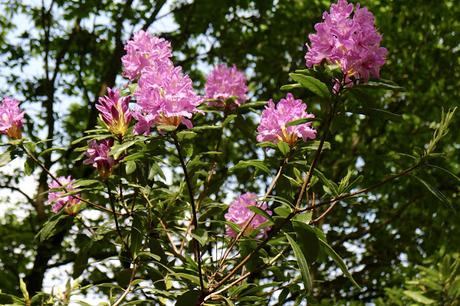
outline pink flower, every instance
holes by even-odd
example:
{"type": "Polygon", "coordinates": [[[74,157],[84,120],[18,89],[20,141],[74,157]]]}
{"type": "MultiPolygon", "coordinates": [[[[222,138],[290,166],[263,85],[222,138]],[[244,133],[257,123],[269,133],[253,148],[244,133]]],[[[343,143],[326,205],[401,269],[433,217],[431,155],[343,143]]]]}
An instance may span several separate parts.
{"type": "Polygon", "coordinates": [[[141,31],[134,34],[133,39],[127,42],[125,46],[126,55],[122,56],[123,71],[123,75],[129,79],[132,80],[139,78],[144,68],[152,66],[159,67],[172,65],[170,59],[172,55],[170,42],[164,39],[154,36],[147,32],[141,31]]]}
{"type": "Polygon", "coordinates": [[[139,80],[138,88],[135,94],[139,111],[136,115],[138,122],[134,130],[140,133],[148,133],[148,124],[164,125],[177,127],[181,122],[189,128],[193,127],[190,119],[194,113],[198,112],[196,107],[200,104],[201,100],[196,94],[193,89],[191,79],[182,73],[181,67],[167,68],[159,69],[152,67],[146,67],[139,80]]]}
{"type": "Polygon", "coordinates": [[[218,65],[210,74],[207,79],[205,86],[205,98],[219,100],[222,102],[210,102],[210,105],[217,106],[222,106],[229,98],[235,98],[234,103],[239,106],[247,100],[246,94],[248,89],[246,83],[246,79],[243,73],[237,69],[234,65],[230,68],[225,65],[218,65]]]}
{"type": "Polygon", "coordinates": [[[375,27],[373,14],[365,8],[361,8],[357,3],[355,10],[353,4],[348,4],[346,0],[339,0],[337,4],[332,4],[330,13],[324,12],[322,22],[315,25],[316,33],[308,35],[311,43],[305,56],[307,68],[319,64],[325,61],[330,64],[338,64],[345,75],[345,80],[349,81],[353,79],[362,82],[366,82],[372,77],[379,78],[380,67],[384,65],[387,52],[386,48],[380,47],[382,37],[377,31],[375,27]]]}
{"type": "Polygon", "coordinates": [[[308,122],[292,126],[285,126],[291,122],[299,119],[310,118],[314,118],[315,116],[306,112],[307,106],[299,99],[295,99],[291,93],[288,93],[285,99],[281,99],[276,106],[271,99],[261,115],[261,121],[257,129],[258,132],[257,141],[262,142],[267,141],[277,143],[280,141],[284,141],[290,145],[294,145],[300,137],[305,141],[309,139],[316,139],[316,131],[311,126],[311,122],[308,122]]]}
{"type": "Polygon", "coordinates": [[[95,139],[91,141],[90,140],[88,148],[86,152],[87,159],[82,162],[87,165],[91,165],[97,169],[102,178],[106,178],[110,176],[113,167],[116,163],[116,161],[113,157],[109,155],[111,147],[113,144],[113,139],[105,139],[98,143],[95,139]]]}
{"type": "Polygon", "coordinates": [[[21,130],[23,123],[24,112],[21,111],[19,107],[19,102],[15,99],[8,97],[4,97],[2,102],[0,105],[0,134],[5,134],[9,137],[13,139],[18,139],[22,138],[21,130]]]}
{"type": "Polygon", "coordinates": [[[57,178],[59,183],[53,180],[48,186],[51,191],[48,194],[48,199],[47,203],[52,205],[52,211],[57,214],[63,207],[70,208],[80,202],[78,198],[73,195],[64,195],[67,193],[75,190],[73,185],[75,181],[70,175],[66,177],[62,176],[57,178]],[[60,189],[62,190],[55,190],[60,189]]]}
{"type": "Polygon", "coordinates": [[[120,97],[120,92],[116,89],[112,89],[108,88],[108,95],[100,98],[96,107],[99,111],[103,121],[106,123],[108,129],[114,134],[118,136],[124,136],[126,133],[130,123],[132,116],[129,106],[130,96],[120,97]]]}
{"type": "MultiPolygon", "coordinates": [[[[236,224],[241,230],[252,217],[253,219],[249,224],[244,234],[245,235],[249,235],[253,230],[257,230],[261,224],[262,224],[268,220],[265,217],[254,213],[247,207],[252,206],[256,206],[267,212],[270,216],[272,213],[268,208],[267,203],[257,203],[257,195],[253,193],[245,193],[231,203],[229,207],[228,211],[225,215],[226,220],[235,224],[236,224]]],[[[238,233],[233,230],[230,226],[226,226],[226,232],[228,236],[235,238],[238,233]]],[[[259,230],[258,238],[265,237],[267,233],[270,229],[270,227],[265,227],[259,230]]]]}

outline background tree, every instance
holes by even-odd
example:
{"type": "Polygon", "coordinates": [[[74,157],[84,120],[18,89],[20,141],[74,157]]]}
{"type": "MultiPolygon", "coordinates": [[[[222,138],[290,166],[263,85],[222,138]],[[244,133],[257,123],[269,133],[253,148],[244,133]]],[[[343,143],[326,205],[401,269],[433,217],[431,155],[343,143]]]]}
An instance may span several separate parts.
{"type": "MultiPolygon", "coordinates": [[[[97,124],[96,100],[110,87],[123,84],[120,74],[124,43],[137,29],[149,30],[172,41],[176,62],[180,63],[199,87],[203,85],[203,69],[222,61],[246,69],[254,99],[262,100],[283,95],[279,87],[289,82],[287,72],[304,68],[305,42],[322,13],[331,4],[327,1],[218,1],[128,1],[123,2],[103,1],[10,1],[1,4],[0,60],[3,67],[1,93],[16,96],[25,102],[22,107],[32,110],[25,131],[31,139],[47,138],[36,150],[46,168],[80,177],[91,175],[91,168],[72,162],[80,153],[71,141],[97,124]],[[169,29],[162,31],[161,21],[166,19],[169,29]],[[48,151],[52,146],[62,146],[60,151],[48,151]]],[[[320,171],[337,182],[346,175],[348,165],[353,164],[369,179],[361,186],[368,186],[411,162],[410,158],[396,153],[412,154],[415,146],[428,142],[442,109],[458,105],[459,89],[459,9],[453,1],[359,1],[374,12],[380,32],[384,34],[383,45],[390,51],[381,77],[391,79],[405,88],[384,94],[363,91],[336,120],[332,128],[334,138],[328,139],[333,149],[322,156],[320,171]]],[[[315,298],[327,304],[331,299],[364,302],[386,297],[384,287],[398,287],[417,272],[412,266],[433,255],[442,245],[447,253],[458,252],[458,178],[436,167],[424,167],[417,175],[422,181],[413,177],[403,177],[394,185],[383,186],[355,205],[343,203],[320,222],[328,239],[353,269],[353,276],[365,290],[359,291],[345,278],[330,272],[336,267],[331,264],[313,265],[314,278],[322,281],[315,289],[315,298]],[[435,196],[423,185],[429,185],[435,196]]],[[[15,193],[5,193],[5,211],[2,218],[0,264],[1,268],[0,289],[10,293],[18,291],[18,275],[24,276],[30,292],[40,291],[46,270],[76,262],[75,250],[81,250],[86,243],[81,235],[73,240],[67,230],[55,236],[52,241],[37,244],[33,238],[51,213],[45,204],[48,176],[40,169],[29,169],[37,183],[36,193],[30,197],[19,178],[25,174],[19,168],[2,174],[0,187],[15,193]],[[6,206],[12,200],[16,204],[6,206]]],[[[208,193],[223,202],[227,192],[213,190],[225,177],[229,166],[242,158],[257,157],[258,150],[243,139],[254,137],[255,124],[251,118],[237,118],[237,132],[221,145],[229,164],[216,163],[216,173],[210,183],[208,193]]],[[[444,155],[433,162],[456,174],[460,173],[459,136],[455,131],[444,138],[441,146],[444,155]]],[[[88,249],[87,257],[97,260],[115,254],[111,244],[88,249]]],[[[85,276],[85,282],[103,282],[107,280],[101,271],[95,270],[85,276]]],[[[319,115],[323,111],[308,92],[297,91],[319,115]]],[[[239,181],[250,179],[247,173],[237,173],[239,181]]],[[[237,185],[232,191],[247,191],[247,185],[237,185]]],[[[291,288],[290,300],[297,299],[295,288],[291,288]]],[[[251,190],[260,190],[255,179],[251,190]]],[[[452,123],[454,127],[459,124],[457,115],[452,123]]],[[[174,181],[182,180],[180,176],[173,176],[174,181]]]]}

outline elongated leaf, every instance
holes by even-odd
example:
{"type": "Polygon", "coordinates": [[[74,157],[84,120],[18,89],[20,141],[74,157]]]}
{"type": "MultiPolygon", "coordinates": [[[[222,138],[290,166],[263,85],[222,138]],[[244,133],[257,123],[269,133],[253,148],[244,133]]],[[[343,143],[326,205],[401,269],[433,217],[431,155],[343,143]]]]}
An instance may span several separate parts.
{"type": "Polygon", "coordinates": [[[318,237],[318,240],[323,247],[324,251],[332,258],[344,274],[344,275],[348,277],[357,288],[361,289],[361,288],[354,279],[348,269],[344,261],[343,260],[327,242],[320,237],[318,237]]]}
{"type": "Polygon", "coordinates": [[[1,167],[7,164],[12,160],[11,152],[12,151],[8,150],[0,154],[0,167],[1,167]]]}
{"type": "Polygon", "coordinates": [[[277,145],[280,151],[283,155],[284,156],[288,156],[286,155],[290,152],[290,148],[289,146],[286,142],[282,141],[279,141],[277,145]]]}
{"type": "Polygon", "coordinates": [[[305,288],[307,292],[311,292],[312,288],[312,281],[307,262],[299,246],[295,241],[289,234],[285,233],[286,237],[288,240],[292,248],[298,264],[299,268],[301,272],[302,278],[304,282],[305,288]]]}
{"type": "Polygon", "coordinates": [[[404,88],[398,85],[392,81],[388,80],[380,79],[381,80],[374,81],[370,81],[365,84],[359,85],[360,87],[376,89],[398,90],[404,90],[404,88]]]}
{"type": "Polygon", "coordinates": [[[425,305],[429,305],[435,303],[435,301],[431,299],[426,297],[420,293],[418,292],[406,290],[403,293],[410,298],[419,303],[421,303],[425,305]]]}
{"type": "Polygon", "coordinates": [[[442,202],[445,203],[450,203],[446,196],[436,188],[421,178],[415,175],[411,175],[415,178],[420,182],[437,198],[442,202]]]}
{"type": "Polygon", "coordinates": [[[66,228],[71,226],[72,221],[72,217],[68,215],[64,214],[57,214],[52,217],[42,226],[41,230],[37,233],[36,238],[37,240],[41,242],[46,240],[52,237],[62,230],[66,228]]]}
{"type": "Polygon", "coordinates": [[[190,290],[192,291],[188,291],[178,297],[176,302],[175,305],[176,306],[187,306],[196,305],[199,297],[200,296],[200,292],[196,290],[190,290]]]}
{"type": "Polygon", "coordinates": [[[459,177],[450,171],[442,167],[431,164],[427,164],[428,166],[442,171],[453,177],[459,184],[460,181],[460,177],[459,177]]]}
{"type": "Polygon", "coordinates": [[[255,213],[255,214],[260,215],[266,218],[267,219],[272,221],[272,217],[264,210],[257,206],[255,206],[251,205],[253,206],[248,206],[248,209],[255,213]]]}
{"type": "Polygon", "coordinates": [[[350,112],[360,114],[378,117],[380,118],[389,120],[394,121],[402,121],[403,119],[402,115],[396,114],[386,110],[368,107],[369,108],[362,108],[354,110],[350,110],[350,112]]]}
{"type": "Polygon", "coordinates": [[[136,162],[134,161],[128,161],[125,166],[125,170],[127,175],[128,175],[134,172],[135,171],[137,166],[136,167],[136,162]]]}
{"type": "Polygon", "coordinates": [[[299,118],[301,119],[297,119],[287,123],[286,126],[287,127],[294,126],[302,124],[309,122],[313,121],[312,120],[311,118],[299,118]]]}
{"type": "Polygon", "coordinates": [[[304,74],[289,73],[290,77],[295,81],[296,81],[305,88],[309,90],[318,96],[323,98],[327,98],[330,97],[330,93],[328,88],[326,84],[325,84],[319,80],[311,76],[303,75],[304,74]]]}
{"type": "Polygon", "coordinates": [[[130,241],[130,247],[131,253],[135,259],[137,255],[140,250],[142,245],[143,236],[144,222],[144,217],[138,214],[135,214],[133,220],[131,228],[130,241]]]}
{"type": "Polygon", "coordinates": [[[319,245],[318,238],[315,231],[307,224],[302,222],[297,221],[293,221],[292,224],[294,229],[296,233],[297,241],[308,263],[313,263],[316,259],[319,253],[319,245]]]}
{"type": "Polygon", "coordinates": [[[298,88],[302,88],[302,85],[298,83],[293,83],[295,84],[287,84],[280,87],[280,90],[287,91],[298,88]]]}
{"type": "Polygon", "coordinates": [[[331,180],[327,179],[323,173],[317,169],[316,168],[314,169],[316,176],[318,176],[325,186],[331,191],[332,195],[336,196],[339,195],[339,188],[336,183],[331,180]]]}
{"type": "Polygon", "coordinates": [[[112,148],[110,152],[111,156],[112,154],[114,158],[117,159],[123,154],[125,150],[134,145],[137,141],[135,140],[131,141],[128,141],[124,143],[120,144],[115,144],[112,148]]]}
{"type": "Polygon", "coordinates": [[[263,161],[257,160],[245,160],[243,161],[239,161],[235,166],[230,169],[230,171],[233,171],[239,169],[246,169],[246,168],[251,166],[264,172],[268,174],[270,174],[270,169],[265,165],[263,161]]]}

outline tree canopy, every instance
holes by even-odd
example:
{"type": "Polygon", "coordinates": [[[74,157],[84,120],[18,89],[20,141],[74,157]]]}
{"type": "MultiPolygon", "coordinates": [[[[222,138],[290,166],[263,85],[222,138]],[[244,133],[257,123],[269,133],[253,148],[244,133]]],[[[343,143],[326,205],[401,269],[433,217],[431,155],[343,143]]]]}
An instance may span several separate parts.
{"type": "MultiPolygon", "coordinates": [[[[90,0],[11,1],[0,4],[0,94],[18,97],[27,113],[24,134],[38,144],[32,149],[45,167],[59,174],[88,179],[96,178],[98,172],[82,163],[83,143],[74,141],[98,125],[97,100],[112,87],[122,88],[126,82],[121,75],[124,44],[140,29],[172,41],[174,62],[181,65],[199,91],[203,92],[206,75],[218,63],[234,64],[247,75],[250,101],[278,100],[286,94],[280,87],[294,82],[289,73],[306,68],[304,59],[308,37],[332,2],[321,0],[240,0],[146,1],[142,0],[108,1],[90,0]]],[[[316,224],[325,234],[325,239],[343,259],[359,289],[323,251],[308,262],[314,285],[309,302],[313,305],[363,305],[368,302],[384,305],[407,305],[408,301],[421,304],[457,305],[460,294],[459,246],[460,136],[456,129],[460,124],[458,115],[454,115],[450,124],[452,130],[440,140],[435,155],[423,161],[423,166],[354,200],[339,201],[334,210],[316,224]]],[[[311,190],[316,195],[332,192],[326,182],[340,182],[350,174],[353,178],[364,177],[353,186],[356,190],[377,184],[387,177],[410,167],[427,146],[444,113],[460,103],[460,8],[454,1],[388,0],[361,0],[360,4],[373,12],[379,32],[383,34],[382,44],[389,52],[381,73],[382,79],[390,81],[380,88],[358,88],[349,93],[347,104],[340,106],[331,127],[325,150],[318,164],[319,175],[311,190]]],[[[66,221],[56,219],[61,230],[48,239],[40,240],[37,235],[47,220],[55,217],[46,203],[49,179],[47,172],[24,157],[16,164],[1,168],[0,189],[0,293],[21,295],[19,278],[23,278],[30,294],[41,291],[49,271],[67,271],[73,279],[80,277],[82,287],[91,284],[116,283],[125,288],[131,273],[113,243],[116,233],[97,233],[101,240],[93,241],[66,221]],[[90,264],[118,256],[120,264],[108,264],[104,270],[90,264]]],[[[196,131],[204,141],[195,141],[182,133],[183,148],[196,184],[207,182],[200,200],[206,209],[201,216],[210,220],[225,213],[216,203],[228,203],[235,195],[249,191],[263,193],[280,161],[279,157],[257,147],[254,142],[259,118],[249,113],[253,108],[260,113],[263,104],[254,103],[242,109],[233,117],[215,118],[215,122],[224,122],[232,132],[227,134],[213,129],[196,131]],[[251,164],[235,167],[241,160],[265,159],[270,168],[267,173],[251,164]],[[212,167],[214,173],[210,181],[199,171],[212,167]],[[221,155],[213,156],[209,151],[220,151],[221,155]]],[[[153,224],[147,224],[143,218],[132,220],[148,230],[150,248],[170,250],[158,239],[184,225],[173,218],[188,217],[187,211],[171,203],[185,205],[188,196],[174,145],[150,144],[140,148],[148,160],[119,170],[145,178],[136,184],[152,184],[150,176],[163,175],[168,177],[149,200],[160,203],[153,224]],[[173,165],[163,174],[158,164],[173,165]],[[180,189],[168,190],[168,181],[180,189]]],[[[280,301],[299,303],[304,296],[303,287],[294,282],[273,296],[260,294],[260,299],[244,299],[243,290],[251,291],[250,286],[232,294],[239,296],[235,303],[275,304],[280,301]]],[[[325,120],[328,110],[317,96],[303,87],[291,90],[308,105],[308,111],[325,120]]],[[[294,198],[298,188],[292,181],[298,175],[291,165],[288,174],[280,178],[274,194],[289,199],[294,198]]],[[[169,287],[164,270],[156,267],[142,272],[159,283],[158,291],[169,287]]],[[[298,272],[271,267],[269,276],[281,280],[302,277],[298,272]]],[[[105,215],[92,215],[84,221],[89,228],[113,220],[105,215]]],[[[105,199],[100,193],[89,200],[103,203],[105,199]]],[[[270,253],[278,250],[270,244],[264,251],[270,253]]],[[[164,302],[160,296],[151,299],[156,303],[164,302]]],[[[206,118],[200,117],[196,125],[204,124],[206,118]]],[[[101,287],[101,292],[108,294],[109,289],[101,287]]],[[[250,245],[240,253],[250,252],[250,245]]],[[[167,265],[167,257],[159,261],[167,265]]],[[[211,240],[219,237],[198,237],[211,240]]]]}

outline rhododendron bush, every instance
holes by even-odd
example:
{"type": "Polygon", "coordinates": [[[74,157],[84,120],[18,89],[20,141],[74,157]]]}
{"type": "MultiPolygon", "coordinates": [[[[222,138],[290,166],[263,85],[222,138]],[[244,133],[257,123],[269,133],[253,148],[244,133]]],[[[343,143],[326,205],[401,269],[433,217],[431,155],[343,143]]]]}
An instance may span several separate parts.
{"type": "MultiPolygon", "coordinates": [[[[313,271],[333,261],[326,274],[343,275],[354,286],[352,290],[358,295],[367,287],[352,275],[360,267],[342,258],[343,249],[329,242],[322,224],[336,211],[364,203],[364,199],[378,203],[380,196],[376,192],[384,186],[397,186],[401,179],[413,179],[442,201],[449,201],[420,175],[425,167],[437,167],[439,143],[446,134],[456,109],[445,110],[436,120],[431,138],[412,146],[423,148],[409,152],[393,152],[381,144],[382,159],[399,159],[399,165],[370,179],[357,161],[348,164],[339,178],[331,176],[331,165],[324,164],[323,156],[335,151],[334,143],[345,141],[337,131],[337,122],[350,119],[340,132],[359,136],[360,131],[352,128],[353,120],[363,120],[364,115],[378,114],[387,120],[400,116],[383,109],[369,106],[369,96],[380,98],[405,90],[391,81],[379,78],[390,50],[382,46],[382,35],[376,27],[374,15],[366,7],[340,0],[318,17],[313,32],[305,37],[304,64],[288,72],[291,82],[280,86],[278,93],[265,101],[257,98],[257,84],[250,83],[250,68],[221,62],[210,69],[203,86],[199,86],[174,57],[174,47],[166,37],[159,37],[146,30],[136,31],[124,44],[123,54],[119,59],[122,69],[118,85],[105,88],[94,104],[98,117],[96,126],[71,139],[70,151],[78,153],[71,164],[58,169],[49,165],[42,156],[64,150],[58,146],[40,150],[49,139],[28,138],[21,131],[31,118],[26,107],[14,98],[4,97],[0,106],[0,132],[3,136],[2,166],[7,166],[12,159],[25,160],[23,174],[28,176],[38,169],[43,171],[48,188],[40,193],[47,198],[45,210],[50,214],[33,239],[40,244],[62,243],[66,255],[54,258],[56,262],[73,262],[69,270],[59,270],[68,283],[49,292],[30,292],[31,281],[20,276],[21,297],[3,294],[3,298],[27,305],[96,305],[93,300],[102,298],[104,305],[270,305],[312,303],[326,279],[313,271]],[[67,234],[72,237],[69,243],[63,243],[62,237],[67,234]],[[76,175],[70,168],[84,169],[76,175]]],[[[305,25],[305,34],[311,26],[305,25]]]]}

